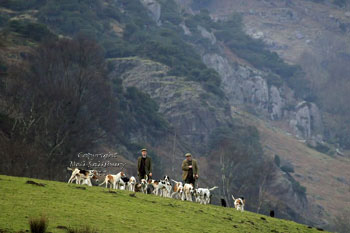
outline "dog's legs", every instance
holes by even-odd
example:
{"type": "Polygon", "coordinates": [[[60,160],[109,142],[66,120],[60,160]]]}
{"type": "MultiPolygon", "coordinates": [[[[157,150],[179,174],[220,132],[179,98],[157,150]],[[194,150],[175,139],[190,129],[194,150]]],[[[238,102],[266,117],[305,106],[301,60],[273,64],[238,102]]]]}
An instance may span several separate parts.
{"type": "Polygon", "coordinates": [[[171,194],[171,198],[175,198],[174,197],[177,193],[178,192],[174,192],[171,194]]]}
{"type": "Polygon", "coordinates": [[[186,197],[187,201],[188,201],[192,202],[192,198],[190,193],[187,193],[186,197]]]}
{"type": "Polygon", "coordinates": [[[91,180],[89,176],[88,181],[88,186],[92,186],[91,180]]]}
{"type": "Polygon", "coordinates": [[[186,194],[182,193],[181,198],[182,201],[186,200],[185,199],[185,195],[186,194]]]}
{"type": "Polygon", "coordinates": [[[74,178],[73,173],[72,175],[68,181],[68,183],[71,183],[73,178],[74,178]]]}

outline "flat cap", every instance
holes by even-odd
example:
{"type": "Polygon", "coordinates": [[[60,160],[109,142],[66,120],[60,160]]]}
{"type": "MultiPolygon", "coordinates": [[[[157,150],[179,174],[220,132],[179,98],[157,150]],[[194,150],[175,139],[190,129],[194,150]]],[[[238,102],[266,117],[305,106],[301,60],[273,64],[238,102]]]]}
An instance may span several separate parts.
{"type": "Polygon", "coordinates": [[[191,153],[186,153],[185,155],[186,157],[191,156],[192,156],[191,153]]]}

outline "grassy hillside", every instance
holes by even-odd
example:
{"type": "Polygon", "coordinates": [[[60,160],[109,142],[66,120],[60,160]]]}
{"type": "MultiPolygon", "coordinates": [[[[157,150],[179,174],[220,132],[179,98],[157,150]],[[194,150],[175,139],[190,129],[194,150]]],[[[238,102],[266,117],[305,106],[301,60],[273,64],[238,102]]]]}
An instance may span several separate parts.
{"type": "Polygon", "coordinates": [[[225,208],[211,205],[207,206],[186,202],[137,193],[135,198],[130,196],[128,191],[118,191],[110,194],[107,189],[99,187],[88,187],[79,190],[77,185],[50,181],[29,179],[46,185],[42,187],[26,183],[27,179],[0,175],[0,182],[0,230],[17,231],[29,229],[28,224],[28,219],[42,215],[48,216],[49,224],[48,232],[65,232],[57,226],[76,227],[89,226],[101,232],[230,232],[318,232],[315,228],[310,229],[306,226],[292,222],[273,218],[248,212],[241,213],[232,208],[225,208]]]}

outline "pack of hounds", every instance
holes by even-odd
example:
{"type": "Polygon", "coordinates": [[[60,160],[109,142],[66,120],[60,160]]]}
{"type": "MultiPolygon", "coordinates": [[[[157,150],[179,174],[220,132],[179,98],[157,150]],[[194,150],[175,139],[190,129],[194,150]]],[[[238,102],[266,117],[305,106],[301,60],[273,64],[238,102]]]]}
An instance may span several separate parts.
{"type": "MultiPolygon", "coordinates": [[[[178,199],[185,201],[193,201],[205,205],[210,204],[211,196],[212,191],[218,188],[217,186],[210,188],[194,188],[192,184],[179,182],[169,178],[169,176],[164,176],[163,179],[159,180],[148,179],[147,175],[139,184],[134,176],[127,177],[124,172],[120,172],[115,175],[111,174],[107,174],[104,178],[104,180],[99,186],[105,185],[106,188],[114,189],[127,190],[133,192],[141,192],[147,194],[152,194],[163,197],[178,199]]],[[[66,168],[72,172],[70,179],[69,177],[68,183],[76,182],[76,184],[84,184],[89,186],[93,186],[91,180],[99,181],[100,174],[95,170],[86,170],[75,168],[66,168]]],[[[234,206],[237,210],[244,211],[245,201],[243,197],[236,198],[232,195],[234,206]]]]}

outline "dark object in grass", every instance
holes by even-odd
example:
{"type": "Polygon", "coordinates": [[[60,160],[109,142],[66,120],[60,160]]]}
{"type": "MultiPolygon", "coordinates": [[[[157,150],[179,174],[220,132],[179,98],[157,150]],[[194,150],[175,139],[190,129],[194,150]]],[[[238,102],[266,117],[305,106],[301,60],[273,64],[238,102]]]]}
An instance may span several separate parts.
{"type": "Polygon", "coordinates": [[[67,228],[66,231],[68,233],[98,233],[98,231],[96,229],[92,228],[88,227],[90,226],[84,226],[86,227],[78,228],[67,228]]]}
{"type": "Polygon", "coordinates": [[[221,198],[221,206],[223,207],[227,207],[227,205],[225,199],[221,198]]]}
{"type": "Polygon", "coordinates": [[[40,186],[44,187],[46,185],[42,183],[38,183],[34,181],[29,180],[25,183],[28,184],[30,184],[38,186],[40,186]]]}
{"type": "Polygon", "coordinates": [[[270,217],[274,217],[275,215],[274,210],[271,210],[270,213],[270,217]]]}
{"type": "Polygon", "coordinates": [[[312,227],[310,226],[307,227],[310,229],[312,229],[312,227]]]}
{"type": "Polygon", "coordinates": [[[238,228],[238,226],[237,225],[233,225],[234,228],[238,228]]]}
{"type": "Polygon", "coordinates": [[[136,194],[134,193],[129,194],[130,197],[136,197],[136,194]]]}
{"type": "Polygon", "coordinates": [[[33,218],[29,220],[30,232],[33,233],[45,233],[48,227],[48,219],[46,217],[42,216],[39,218],[33,218]]]}
{"type": "Polygon", "coordinates": [[[266,221],[266,218],[262,217],[260,218],[265,221],[266,221]]]}
{"type": "Polygon", "coordinates": [[[315,228],[319,231],[324,231],[324,229],[320,228],[315,228]]]}
{"type": "Polygon", "coordinates": [[[68,227],[59,225],[60,226],[55,227],[58,229],[68,230],[68,227]]]}
{"type": "Polygon", "coordinates": [[[76,187],[74,188],[79,189],[86,190],[86,187],[76,187]]]}
{"type": "Polygon", "coordinates": [[[108,193],[117,194],[117,192],[115,191],[109,190],[108,193]]]}

